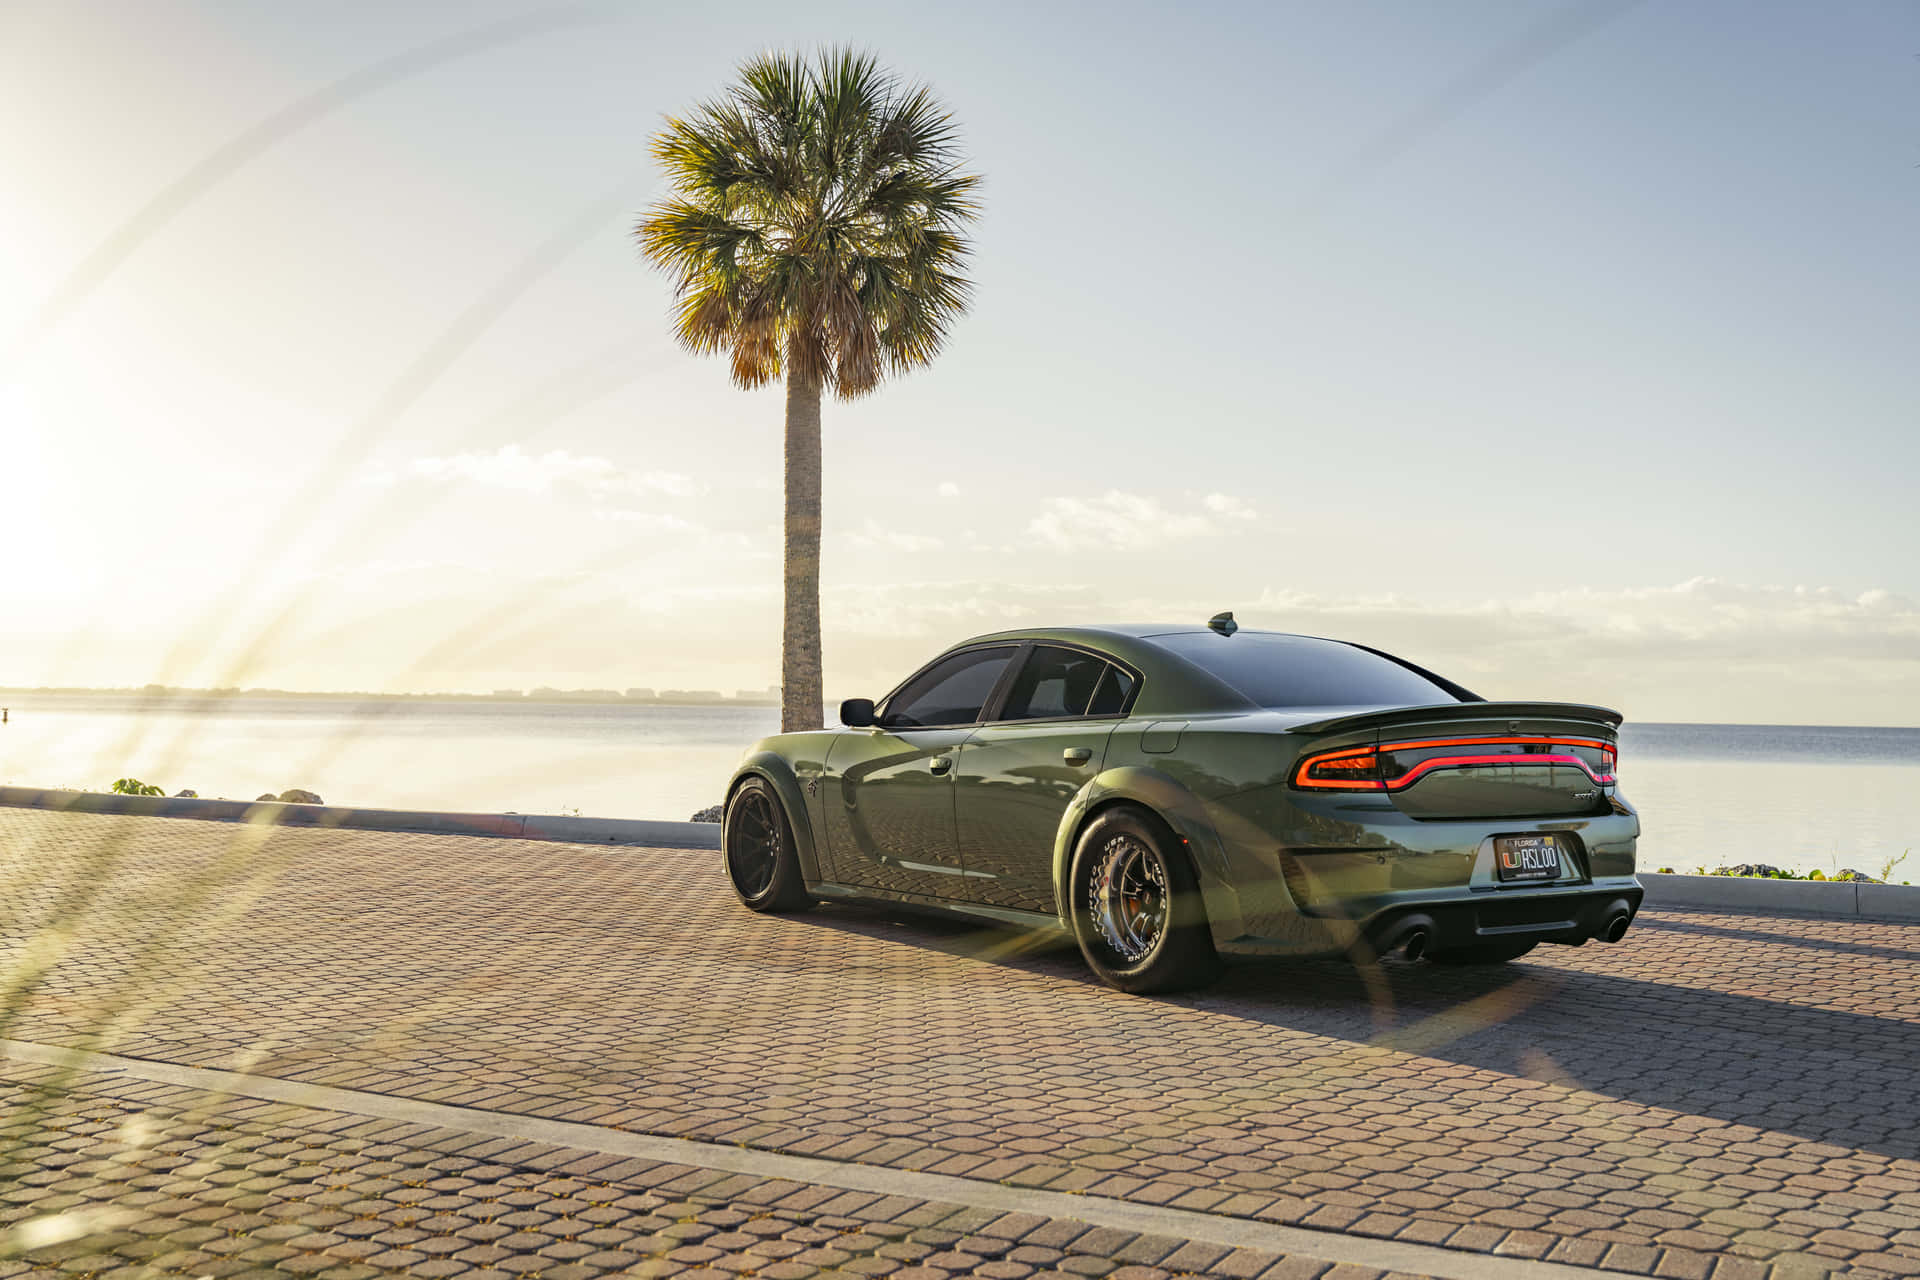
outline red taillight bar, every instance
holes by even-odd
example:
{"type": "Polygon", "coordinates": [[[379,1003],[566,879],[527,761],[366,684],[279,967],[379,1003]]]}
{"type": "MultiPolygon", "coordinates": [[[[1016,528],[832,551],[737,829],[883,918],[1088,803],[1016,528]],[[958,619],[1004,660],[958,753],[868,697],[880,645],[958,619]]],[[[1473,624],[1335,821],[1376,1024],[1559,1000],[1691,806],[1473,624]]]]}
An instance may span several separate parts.
{"type": "Polygon", "coordinates": [[[1345,749],[1306,757],[1297,766],[1293,776],[1293,785],[1305,789],[1330,789],[1386,790],[1384,782],[1376,777],[1371,779],[1330,779],[1317,777],[1309,780],[1307,774],[1316,767],[1330,768],[1377,769],[1378,762],[1375,747],[1345,749]]]}
{"type": "Polygon", "coordinates": [[[1610,764],[1617,760],[1617,745],[1603,740],[1580,738],[1532,736],[1484,736],[1476,737],[1384,743],[1374,746],[1342,748],[1305,757],[1296,767],[1291,781],[1296,788],[1311,790],[1354,790],[1393,791],[1403,789],[1428,773],[1441,769],[1478,765],[1547,763],[1577,766],[1599,785],[1613,784],[1617,779],[1612,768],[1600,774],[1578,755],[1542,753],[1517,755],[1461,754],[1438,756],[1417,762],[1406,773],[1393,779],[1311,776],[1329,770],[1377,770],[1380,755],[1398,751],[1458,746],[1523,745],[1580,746],[1598,749],[1606,755],[1610,764]]]}
{"type": "Polygon", "coordinates": [[[1616,750],[1615,744],[1604,740],[1553,736],[1529,736],[1499,735],[1384,743],[1376,747],[1363,748],[1369,752],[1403,750],[1442,746],[1489,744],[1536,744],[1557,745],[1564,744],[1593,747],[1612,752],[1616,750]]]}

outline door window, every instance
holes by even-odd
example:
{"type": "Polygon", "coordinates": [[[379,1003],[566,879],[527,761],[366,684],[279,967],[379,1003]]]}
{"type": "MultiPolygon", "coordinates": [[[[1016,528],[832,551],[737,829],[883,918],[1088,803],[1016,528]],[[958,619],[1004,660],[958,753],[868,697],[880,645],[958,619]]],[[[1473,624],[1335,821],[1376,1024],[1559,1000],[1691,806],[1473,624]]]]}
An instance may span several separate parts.
{"type": "Polygon", "coordinates": [[[1011,646],[964,651],[939,661],[915,677],[889,700],[880,724],[887,728],[911,728],[971,724],[979,718],[980,712],[1015,651],[1011,646]]]}
{"type": "Polygon", "coordinates": [[[1132,676],[1118,667],[1109,666],[1097,687],[1087,713],[1091,716],[1119,715],[1125,710],[1131,698],[1135,682],[1132,676]]]}
{"type": "Polygon", "coordinates": [[[1096,691],[1111,666],[1104,659],[1079,651],[1042,645],[1035,647],[1013,683],[1000,718],[1004,720],[1041,719],[1082,716],[1087,713],[1096,691]]]}

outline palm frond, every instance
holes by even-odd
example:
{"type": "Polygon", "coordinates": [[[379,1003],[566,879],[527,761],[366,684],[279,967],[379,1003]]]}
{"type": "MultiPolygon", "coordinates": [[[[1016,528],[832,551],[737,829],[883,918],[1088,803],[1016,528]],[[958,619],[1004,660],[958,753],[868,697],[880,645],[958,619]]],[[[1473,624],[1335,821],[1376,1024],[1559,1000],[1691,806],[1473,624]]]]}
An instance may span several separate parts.
{"type": "Polygon", "coordinates": [[[827,49],[811,59],[772,51],[747,60],[725,94],[667,122],[652,144],[673,190],[638,222],[634,232],[645,257],[675,280],[675,337],[700,354],[729,353],[735,383],[758,387],[784,375],[814,380],[843,398],[867,393],[889,374],[900,374],[933,358],[970,300],[968,227],[979,217],[978,176],[964,170],[952,115],[926,87],[904,85],[867,52],[827,49]]]}
{"type": "Polygon", "coordinates": [[[674,274],[677,283],[692,280],[709,273],[725,274],[742,269],[741,255],[765,253],[764,231],[753,223],[736,220],[710,209],[678,199],[656,204],[650,214],[635,228],[644,255],[654,264],[674,274]]]}
{"type": "Polygon", "coordinates": [[[717,354],[731,345],[736,328],[734,319],[737,303],[728,290],[719,286],[711,286],[686,293],[678,299],[675,332],[676,339],[696,354],[717,354]]]}

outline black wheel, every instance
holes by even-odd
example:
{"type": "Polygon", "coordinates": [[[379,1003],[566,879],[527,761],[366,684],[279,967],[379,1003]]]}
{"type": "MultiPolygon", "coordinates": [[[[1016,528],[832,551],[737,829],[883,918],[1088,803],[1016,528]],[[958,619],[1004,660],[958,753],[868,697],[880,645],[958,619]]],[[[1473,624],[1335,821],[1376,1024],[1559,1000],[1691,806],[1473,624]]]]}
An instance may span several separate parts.
{"type": "Polygon", "coordinates": [[[796,854],[792,832],[783,807],[769,782],[756,777],[741,783],[728,802],[723,825],[723,849],[729,880],[742,903],[755,912],[776,913],[802,910],[813,904],[806,892],[796,854]]]}
{"type": "Polygon", "coordinates": [[[1109,985],[1131,993],[1169,992],[1203,985],[1217,976],[1218,964],[1196,878],[1185,852],[1160,820],[1143,809],[1121,805],[1103,812],[1083,831],[1077,844],[1070,875],[1073,927],[1082,952],[1094,972],[1109,985]]]}
{"type": "Polygon", "coordinates": [[[1532,941],[1482,944],[1429,953],[1425,957],[1432,963],[1451,966],[1500,964],[1519,958],[1533,950],[1537,943],[1532,941]]]}

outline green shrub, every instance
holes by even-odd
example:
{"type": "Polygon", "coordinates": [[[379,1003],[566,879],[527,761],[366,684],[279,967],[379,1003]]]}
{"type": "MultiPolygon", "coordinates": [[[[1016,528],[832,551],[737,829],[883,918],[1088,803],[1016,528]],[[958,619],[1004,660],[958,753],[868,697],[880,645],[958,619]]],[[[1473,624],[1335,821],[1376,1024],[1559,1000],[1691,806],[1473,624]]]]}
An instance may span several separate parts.
{"type": "Polygon", "coordinates": [[[134,778],[121,778],[113,782],[111,789],[112,794],[143,796],[161,796],[165,794],[163,788],[142,782],[134,778]]]}

